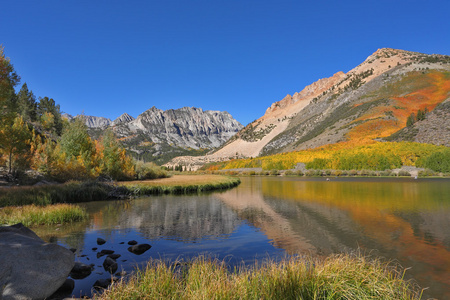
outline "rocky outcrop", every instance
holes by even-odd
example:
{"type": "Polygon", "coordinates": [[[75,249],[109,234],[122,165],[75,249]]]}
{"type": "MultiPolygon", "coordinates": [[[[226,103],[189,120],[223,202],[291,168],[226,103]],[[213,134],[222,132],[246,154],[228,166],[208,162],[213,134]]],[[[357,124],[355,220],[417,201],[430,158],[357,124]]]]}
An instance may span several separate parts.
{"type": "Polygon", "coordinates": [[[127,113],[123,113],[123,114],[113,121],[111,125],[114,126],[121,124],[130,122],[136,119],[134,118],[128,114],[127,113]]]}
{"type": "Polygon", "coordinates": [[[86,116],[82,115],[84,116],[76,116],[78,117],[82,117],[87,127],[92,128],[105,128],[111,125],[112,123],[112,121],[108,118],[92,116],[86,116]]]}
{"type": "Polygon", "coordinates": [[[172,109],[164,111],[153,107],[139,115],[136,119],[116,127],[115,131],[119,137],[126,137],[138,134],[144,134],[155,144],[163,143],[176,145],[180,147],[187,147],[195,149],[204,148],[214,148],[219,146],[244,127],[227,112],[213,111],[204,111],[200,108],[188,107],[177,109],[172,109]]]}
{"type": "Polygon", "coordinates": [[[43,299],[53,294],[66,280],[74,264],[74,254],[69,250],[58,245],[46,243],[42,240],[33,232],[21,224],[17,224],[9,227],[0,227],[0,299],[6,300],[15,299],[43,299]]]}

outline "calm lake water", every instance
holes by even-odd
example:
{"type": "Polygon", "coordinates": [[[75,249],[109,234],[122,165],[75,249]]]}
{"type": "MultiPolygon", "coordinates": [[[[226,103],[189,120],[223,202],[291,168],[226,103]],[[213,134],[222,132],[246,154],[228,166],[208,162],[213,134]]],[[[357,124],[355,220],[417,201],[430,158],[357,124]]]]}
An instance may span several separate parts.
{"type": "Polygon", "coordinates": [[[307,253],[323,255],[359,250],[369,255],[397,261],[407,269],[406,278],[414,278],[423,287],[429,287],[424,294],[424,298],[450,299],[450,179],[351,179],[343,178],[327,181],[323,178],[244,177],[240,186],[230,190],[207,195],[150,197],[124,201],[103,201],[83,204],[91,215],[88,221],[69,226],[36,229],[37,233],[45,239],[67,247],[77,248],[76,260],[88,264],[95,264],[95,268],[91,275],[82,280],[76,280],[74,295],[90,295],[93,283],[98,279],[111,276],[101,267],[105,257],[97,258],[96,253],[102,249],[111,249],[122,255],[117,261],[122,269],[129,272],[137,265],[143,265],[151,258],[170,260],[191,258],[203,254],[228,261],[230,265],[249,264],[269,257],[276,260],[289,255],[307,253]],[[151,249],[140,256],[127,251],[129,240],[152,245],[151,249]],[[98,236],[108,241],[99,247],[96,243],[98,236]]]}

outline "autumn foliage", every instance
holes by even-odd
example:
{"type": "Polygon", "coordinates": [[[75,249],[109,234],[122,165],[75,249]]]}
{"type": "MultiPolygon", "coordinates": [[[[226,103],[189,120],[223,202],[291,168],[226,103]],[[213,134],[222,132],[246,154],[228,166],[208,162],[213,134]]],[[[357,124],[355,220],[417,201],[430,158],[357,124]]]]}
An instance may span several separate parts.
{"type": "Polygon", "coordinates": [[[294,169],[297,163],[305,163],[307,168],[316,169],[357,170],[382,170],[398,168],[402,166],[416,166],[417,161],[421,162],[420,165],[426,167],[423,161],[428,157],[436,153],[446,151],[447,147],[410,142],[372,142],[371,144],[356,146],[352,143],[340,143],[319,148],[313,149],[283,153],[269,156],[236,160],[232,160],[222,165],[212,165],[207,170],[213,170],[219,168],[225,169],[246,168],[261,168],[264,170],[271,170],[276,169],[281,170],[294,169]]]}

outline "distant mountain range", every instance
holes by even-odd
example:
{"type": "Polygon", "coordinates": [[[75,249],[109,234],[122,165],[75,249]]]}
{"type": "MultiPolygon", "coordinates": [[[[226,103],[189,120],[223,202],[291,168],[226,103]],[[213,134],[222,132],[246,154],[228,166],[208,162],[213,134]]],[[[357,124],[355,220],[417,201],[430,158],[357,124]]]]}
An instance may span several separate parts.
{"type": "Polygon", "coordinates": [[[363,145],[375,141],[400,141],[404,140],[450,146],[450,56],[435,54],[431,55],[387,48],[383,48],[370,55],[365,61],[347,73],[338,72],[331,77],[322,79],[304,88],[301,92],[289,95],[270,106],[262,117],[249,124],[213,153],[197,157],[186,156],[176,158],[166,165],[184,165],[194,169],[208,162],[221,161],[239,157],[253,157],[318,147],[332,144],[363,145]],[[414,118],[423,111],[427,112],[424,118],[414,118]]]}
{"type": "MultiPolygon", "coordinates": [[[[178,155],[194,154],[195,155],[204,154],[220,146],[244,127],[227,112],[204,110],[200,108],[186,107],[178,109],[162,110],[152,107],[135,118],[125,113],[113,121],[103,117],[81,115],[76,117],[82,117],[89,129],[90,134],[95,137],[99,136],[101,132],[107,128],[111,128],[130,153],[137,158],[158,163],[163,163],[178,155]]],[[[73,117],[66,114],[65,118],[72,119],[73,117]]]]}

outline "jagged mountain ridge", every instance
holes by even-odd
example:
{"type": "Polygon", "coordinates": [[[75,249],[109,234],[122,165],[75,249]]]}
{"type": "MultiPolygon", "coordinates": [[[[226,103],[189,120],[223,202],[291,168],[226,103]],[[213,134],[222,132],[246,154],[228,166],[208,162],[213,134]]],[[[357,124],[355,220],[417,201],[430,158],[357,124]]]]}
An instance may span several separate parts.
{"type": "MultiPolygon", "coordinates": [[[[152,107],[135,118],[126,113],[123,114],[113,121],[103,117],[80,115],[76,117],[82,117],[89,129],[89,133],[96,139],[106,128],[111,128],[130,153],[137,158],[147,161],[154,161],[158,163],[163,163],[176,156],[186,154],[201,155],[221,145],[244,127],[227,112],[207,110],[193,107],[185,107],[178,109],[170,109],[165,111],[152,107]]],[[[69,120],[75,117],[64,114],[69,120]]]]}
{"type": "MultiPolygon", "coordinates": [[[[430,116],[436,106],[449,100],[450,86],[450,56],[442,55],[430,55],[387,48],[383,48],[370,55],[365,61],[347,73],[339,72],[328,78],[321,79],[292,96],[288,95],[280,101],[274,103],[267,109],[265,115],[248,125],[213,154],[198,158],[183,157],[173,160],[171,164],[181,164],[196,168],[207,162],[220,161],[238,157],[249,157],[314,148],[335,143],[363,144],[386,138],[404,128],[409,115],[427,107],[430,116]]],[[[433,117],[435,130],[442,130],[442,133],[434,134],[434,139],[416,139],[438,144],[447,144],[448,140],[444,132],[449,126],[449,119],[444,117],[449,108],[444,106],[443,112],[433,117]]]]}
{"type": "Polygon", "coordinates": [[[153,143],[167,143],[182,147],[197,149],[204,148],[212,149],[221,145],[240,130],[244,127],[227,112],[213,111],[210,110],[204,111],[200,108],[189,107],[185,107],[178,109],[171,109],[164,111],[153,107],[141,114],[135,119],[128,122],[116,123],[113,128],[119,138],[129,138],[137,134],[146,134],[153,143]]]}

